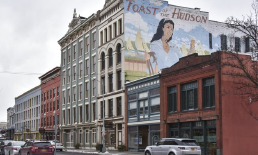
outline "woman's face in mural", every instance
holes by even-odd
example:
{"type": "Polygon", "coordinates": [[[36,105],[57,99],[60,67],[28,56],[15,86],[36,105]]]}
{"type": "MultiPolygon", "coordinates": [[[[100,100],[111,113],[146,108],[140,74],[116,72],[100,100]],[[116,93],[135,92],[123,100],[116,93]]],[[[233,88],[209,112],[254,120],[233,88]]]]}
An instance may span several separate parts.
{"type": "Polygon", "coordinates": [[[164,39],[168,40],[172,35],[173,33],[173,25],[170,23],[166,23],[164,26],[163,31],[163,35],[164,39]]]}

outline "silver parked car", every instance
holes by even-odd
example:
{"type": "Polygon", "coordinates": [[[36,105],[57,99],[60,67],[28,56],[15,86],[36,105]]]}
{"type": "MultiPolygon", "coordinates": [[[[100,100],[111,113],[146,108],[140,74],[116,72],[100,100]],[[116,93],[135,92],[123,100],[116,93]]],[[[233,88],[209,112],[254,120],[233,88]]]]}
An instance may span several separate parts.
{"type": "Polygon", "coordinates": [[[157,142],[156,145],[151,146],[147,146],[145,150],[145,155],[201,155],[201,149],[197,142],[193,139],[177,138],[164,138],[157,142]]]}
{"type": "Polygon", "coordinates": [[[51,140],[47,141],[50,142],[53,147],[55,148],[55,141],[56,143],[56,150],[63,151],[64,147],[62,143],[58,141],[51,140]]]}
{"type": "Polygon", "coordinates": [[[22,145],[26,144],[25,143],[24,141],[10,141],[5,148],[5,155],[14,155],[18,154],[19,151],[22,145]]]}

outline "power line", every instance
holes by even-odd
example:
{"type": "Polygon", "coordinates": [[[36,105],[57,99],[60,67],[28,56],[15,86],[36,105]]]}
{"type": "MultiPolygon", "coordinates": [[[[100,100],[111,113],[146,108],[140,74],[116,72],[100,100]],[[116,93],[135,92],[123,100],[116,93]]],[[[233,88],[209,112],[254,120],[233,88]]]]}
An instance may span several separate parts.
{"type": "Polygon", "coordinates": [[[4,71],[0,71],[0,73],[12,74],[19,75],[42,75],[42,73],[36,73],[22,72],[16,72],[4,71]]]}

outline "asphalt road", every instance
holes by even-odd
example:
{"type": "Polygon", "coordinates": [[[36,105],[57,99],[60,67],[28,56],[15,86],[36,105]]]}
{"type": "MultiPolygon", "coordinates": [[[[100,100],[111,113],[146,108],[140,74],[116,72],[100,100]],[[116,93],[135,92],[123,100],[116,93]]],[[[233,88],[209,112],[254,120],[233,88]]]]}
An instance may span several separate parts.
{"type": "MultiPolygon", "coordinates": [[[[81,153],[72,152],[68,152],[62,151],[63,152],[58,151],[57,150],[56,155],[84,155],[81,153]]],[[[95,154],[86,154],[89,155],[97,155],[95,154]]]]}

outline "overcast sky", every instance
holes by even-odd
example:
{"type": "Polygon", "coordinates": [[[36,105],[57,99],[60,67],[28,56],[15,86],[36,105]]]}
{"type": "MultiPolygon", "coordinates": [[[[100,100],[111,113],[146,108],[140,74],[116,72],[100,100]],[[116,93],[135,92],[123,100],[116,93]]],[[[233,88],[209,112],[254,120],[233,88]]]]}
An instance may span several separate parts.
{"type": "MultiPolygon", "coordinates": [[[[21,0],[0,0],[0,122],[7,121],[7,108],[14,106],[16,97],[40,84],[38,77],[55,67],[60,65],[60,47],[57,42],[60,38],[64,36],[68,29],[68,25],[72,19],[74,7],[77,11],[77,15],[87,17],[101,9],[106,1],[104,0],[21,0]]],[[[172,0],[168,0],[169,4],[193,8],[197,7],[204,11],[209,12],[209,19],[217,21],[224,22],[228,16],[232,16],[242,18],[242,15],[250,14],[252,0],[172,0]]]]}

